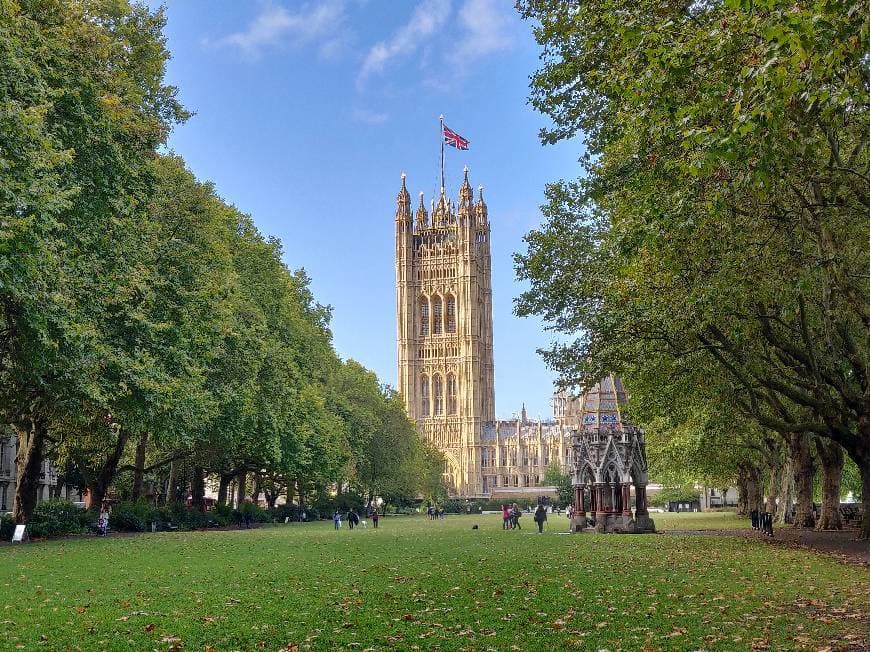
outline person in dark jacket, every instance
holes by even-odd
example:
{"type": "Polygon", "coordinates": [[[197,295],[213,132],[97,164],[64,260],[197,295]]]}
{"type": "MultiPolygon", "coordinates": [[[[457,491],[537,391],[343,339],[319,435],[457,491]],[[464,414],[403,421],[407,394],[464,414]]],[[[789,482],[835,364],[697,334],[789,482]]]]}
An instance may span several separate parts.
{"type": "Polygon", "coordinates": [[[547,519],[546,509],[543,504],[539,504],[534,514],[534,520],[538,527],[539,533],[543,533],[543,527],[544,523],[547,519]]]}

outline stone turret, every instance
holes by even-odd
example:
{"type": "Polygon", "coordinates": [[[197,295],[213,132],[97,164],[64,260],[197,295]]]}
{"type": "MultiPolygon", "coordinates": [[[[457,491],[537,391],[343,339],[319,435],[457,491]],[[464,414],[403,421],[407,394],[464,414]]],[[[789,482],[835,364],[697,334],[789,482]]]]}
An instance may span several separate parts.
{"type": "Polygon", "coordinates": [[[466,168],[456,205],[442,187],[427,216],[422,193],[416,213],[411,239],[397,244],[397,316],[399,389],[410,417],[416,423],[422,438],[436,446],[444,455],[447,463],[446,479],[454,494],[470,496],[482,494],[483,482],[480,467],[482,424],[494,421],[494,386],[492,352],[492,321],[491,266],[487,225],[482,230],[476,217],[480,202],[475,204],[466,168]]]}
{"type": "Polygon", "coordinates": [[[416,214],[415,229],[418,233],[429,227],[429,216],[424,204],[424,193],[421,191],[418,198],[420,199],[416,214]]]}

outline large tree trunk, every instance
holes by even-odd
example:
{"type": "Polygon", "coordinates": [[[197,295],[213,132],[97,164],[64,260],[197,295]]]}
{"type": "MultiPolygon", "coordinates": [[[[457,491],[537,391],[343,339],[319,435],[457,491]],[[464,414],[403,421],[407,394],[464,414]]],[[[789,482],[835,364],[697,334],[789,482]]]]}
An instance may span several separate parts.
{"type": "Polygon", "coordinates": [[[43,460],[43,455],[47,429],[44,419],[40,417],[33,417],[28,425],[16,426],[18,438],[16,487],[13,506],[13,518],[16,524],[26,524],[30,519],[37,503],[39,481],[43,460]]]}
{"type": "Polygon", "coordinates": [[[777,515],[777,504],[776,500],[779,492],[781,481],[781,475],[782,465],[778,463],[769,463],[764,505],[764,510],[773,515],[777,515]]]}
{"type": "Polygon", "coordinates": [[[738,467],[738,514],[747,515],[754,510],[761,511],[763,508],[762,493],[762,480],[760,468],[756,465],[752,463],[747,462],[742,464],[738,467]]]}
{"type": "Polygon", "coordinates": [[[794,497],[794,477],[792,465],[790,456],[786,456],[781,474],[781,481],[778,498],[779,510],[777,515],[776,522],[780,524],[792,524],[792,504],[794,497]]]}
{"type": "Polygon", "coordinates": [[[815,473],[814,463],[810,447],[810,437],[802,433],[794,433],[789,436],[789,450],[792,463],[796,494],[795,517],[794,526],[800,528],[813,528],[815,524],[813,514],[813,481],[815,473]]]}
{"type": "Polygon", "coordinates": [[[851,439],[840,440],[841,444],[849,456],[855,463],[858,468],[861,480],[862,510],[862,523],[859,538],[863,540],[870,539],[870,410],[865,410],[858,420],[858,437],[851,439]]]}
{"type": "Polygon", "coordinates": [[[177,498],[178,468],[178,464],[176,460],[172,460],[170,463],[169,474],[167,485],[167,490],[165,500],[165,505],[171,505],[175,503],[177,498]]]}
{"type": "Polygon", "coordinates": [[[219,480],[219,484],[217,500],[217,504],[220,506],[227,506],[228,492],[229,485],[232,479],[232,475],[221,474],[219,480]]]}
{"type": "Polygon", "coordinates": [[[862,506],[863,511],[862,520],[862,525],[859,538],[865,540],[870,539],[870,460],[866,460],[863,465],[859,463],[859,467],[861,476],[862,506]]]}
{"type": "Polygon", "coordinates": [[[103,464],[97,468],[88,488],[90,492],[90,507],[96,510],[100,509],[116,473],[117,468],[127,443],[131,437],[131,433],[121,427],[118,431],[116,441],[103,464]]]}
{"type": "MultiPolygon", "coordinates": [[[[302,478],[298,478],[296,482],[296,488],[298,497],[298,501],[300,508],[305,509],[305,499],[304,482],[302,478]]],[[[289,486],[287,491],[290,491],[289,486]]],[[[289,484],[292,486],[292,483],[289,484]]]]}
{"type": "Polygon", "coordinates": [[[238,482],[236,498],[236,508],[239,510],[244,503],[246,495],[246,489],[247,471],[243,470],[238,473],[237,478],[238,482]]]}
{"type": "Polygon", "coordinates": [[[201,511],[205,511],[205,473],[203,468],[198,466],[193,468],[193,473],[191,486],[192,506],[195,509],[201,511]]]}
{"type": "Polygon", "coordinates": [[[746,516],[749,514],[748,504],[747,475],[745,466],[742,464],[738,466],[737,483],[737,490],[738,494],[737,503],[737,515],[746,516]]]}
{"type": "Polygon", "coordinates": [[[261,491],[261,479],[259,474],[254,474],[253,485],[251,495],[253,504],[258,504],[259,498],[261,491]]]}
{"type": "Polygon", "coordinates": [[[145,459],[148,437],[148,431],[141,431],[139,437],[136,449],[131,496],[133,501],[137,501],[142,498],[143,492],[143,486],[145,459]]]}
{"type": "Polygon", "coordinates": [[[840,515],[840,491],[844,461],[844,455],[842,447],[836,442],[826,438],[816,437],[815,442],[820,462],[822,474],[822,498],[821,513],[816,529],[825,530],[842,530],[842,521],[840,515]]]}
{"type": "Polygon", "coordinates": [[[295,480],[287,476],[286,498],[286,502],[288,505],[292,505],[294,501],[295,496],[296,480],[295,480]]]}

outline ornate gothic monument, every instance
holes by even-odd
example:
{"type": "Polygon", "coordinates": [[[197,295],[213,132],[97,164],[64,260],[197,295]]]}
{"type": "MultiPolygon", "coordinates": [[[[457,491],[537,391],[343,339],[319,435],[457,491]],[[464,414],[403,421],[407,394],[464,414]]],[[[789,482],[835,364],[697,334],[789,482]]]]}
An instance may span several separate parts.
{"type": "Polygon", "coordinates": [[[622,413],[627,397],[621,379],[610,374],[583,394],[582,425],[574,433],[572,441],[573,454],[572,462],[575,516],[571,529],[578,531],[593,528],[599,532],[655,532],[654,524],[648,514],[646,502],[646,488],[648,481],[645,442],[642,430],[624,422],[622,413]],[[632,484],[634,488],[635,509],[632,513],[632,484]]]}
{"type": "Polygon", "coordinates": [[[483,423],[494,421],[494,404],[491,271],[488,216],[481,190],[475,203],[466,170],[457,207],[445,196],[444,189],[428,214],[421,192],[419,205],[413,215],[404,175],[397,199],[396,226],[397,331],[398,335],[398,384],[409,414],[424,439],[431,442],[444,453],[448,465],[447,474],[452,491],[464,495],[481,493],[479,446],[483,423]]]}

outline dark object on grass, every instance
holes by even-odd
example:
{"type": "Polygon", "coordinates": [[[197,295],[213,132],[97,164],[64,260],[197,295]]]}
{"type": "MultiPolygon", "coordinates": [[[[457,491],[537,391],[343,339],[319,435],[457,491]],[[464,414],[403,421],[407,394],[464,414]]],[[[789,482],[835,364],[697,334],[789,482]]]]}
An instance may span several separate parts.
{"type": "Polygon", "coordinates": [[[475,523],[472,527],[472,530],[476,530],[478,529],[478,525],[476,524],[475,523]]]}

